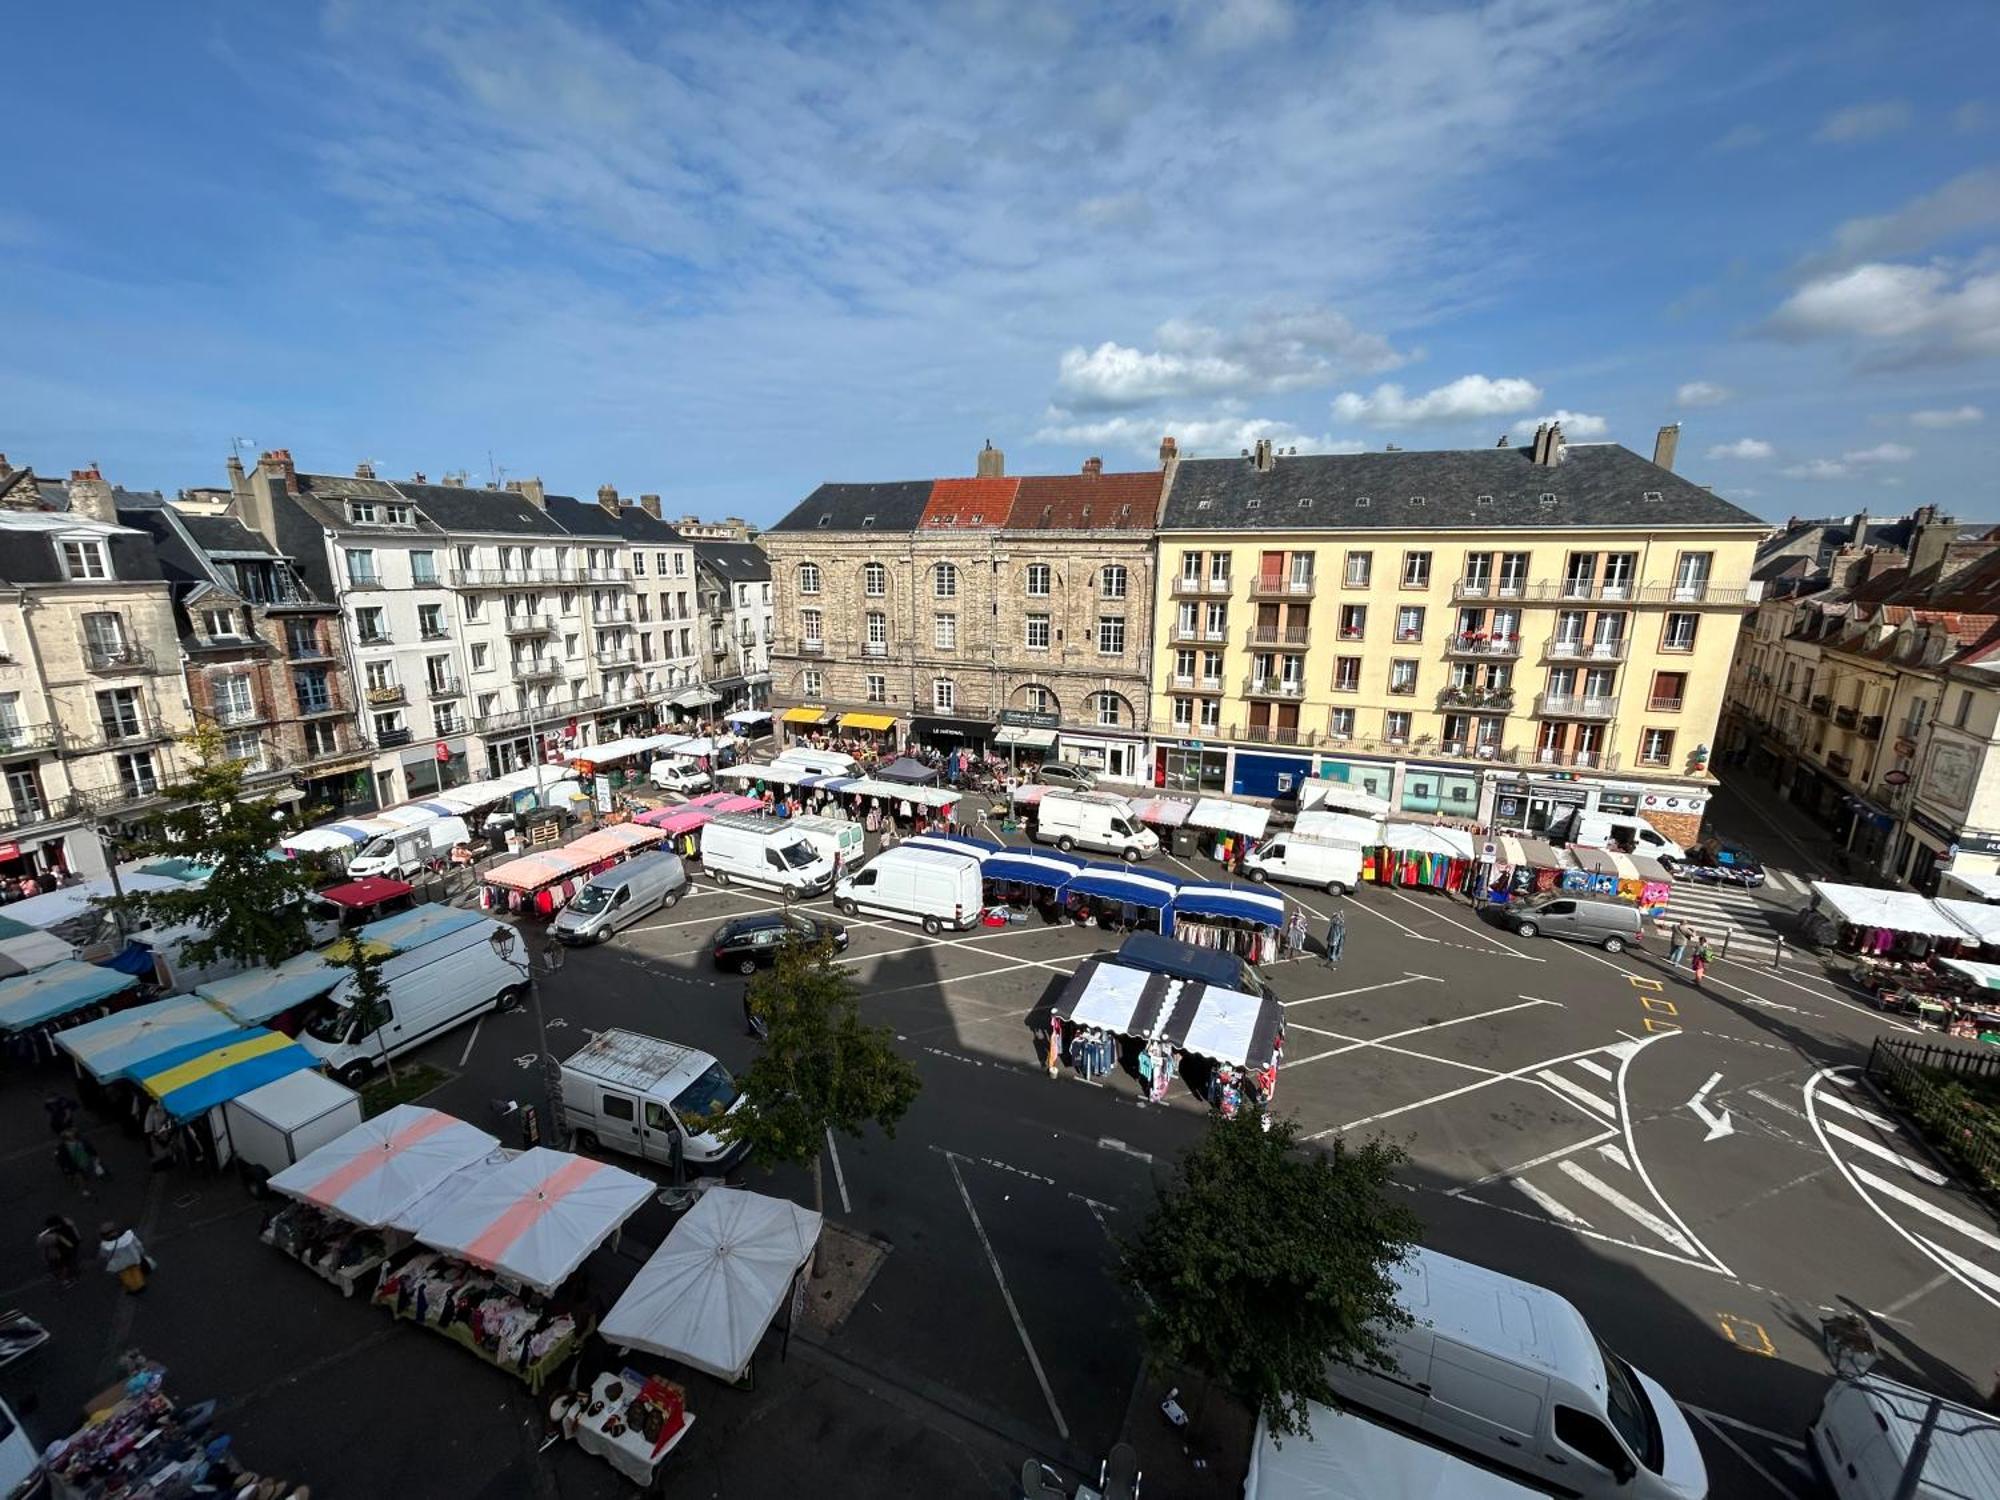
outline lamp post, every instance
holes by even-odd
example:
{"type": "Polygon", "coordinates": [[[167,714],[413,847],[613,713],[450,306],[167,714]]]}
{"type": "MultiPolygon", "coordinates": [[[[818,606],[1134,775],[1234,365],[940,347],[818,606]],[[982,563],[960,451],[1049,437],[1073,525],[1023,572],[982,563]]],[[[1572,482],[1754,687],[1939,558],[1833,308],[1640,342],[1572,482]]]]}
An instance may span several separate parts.
{"type": "MultiPolygon", "coordinates": [[[[547,1038],[547,1028],[536,968],[523,946],[523,958],[513,957],[518,935],[513,928],[499,923],[492,932],[489,941],[497,957],[523,974],[527,981],[529,1000],[536,1028],[538,1053],[543,1086],[542,1106],[547,1122],[545,1127],[548,1139],[559,1149],[566,1143],[568,1132],[562,1109],[560,1067],[552,1055],[547,1038]]],[[[554,968],[545,962],[543,968],[554,968]]]]}

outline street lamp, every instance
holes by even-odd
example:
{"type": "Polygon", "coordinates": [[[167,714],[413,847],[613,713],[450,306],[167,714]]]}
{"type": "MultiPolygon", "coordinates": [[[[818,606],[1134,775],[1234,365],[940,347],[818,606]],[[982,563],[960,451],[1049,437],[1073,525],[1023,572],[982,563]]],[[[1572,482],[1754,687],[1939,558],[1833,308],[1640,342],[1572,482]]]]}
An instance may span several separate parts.
{"type": "Polygon", "coordinates": [[[567,1128],[562,1109],[560,1069],[548,1045],[546,1020],[535,965],[525,955],[519,959],[513,957],[518,935],[512,927],[497,922],[489,937],[490,945],[498,958],[524,975],[527,980],[529,998],[537,1033],[537,1041],[543,1088],[543,1111],[546,1117],[548,1137],[559,1149],[567,1140],[567,1128]]]}

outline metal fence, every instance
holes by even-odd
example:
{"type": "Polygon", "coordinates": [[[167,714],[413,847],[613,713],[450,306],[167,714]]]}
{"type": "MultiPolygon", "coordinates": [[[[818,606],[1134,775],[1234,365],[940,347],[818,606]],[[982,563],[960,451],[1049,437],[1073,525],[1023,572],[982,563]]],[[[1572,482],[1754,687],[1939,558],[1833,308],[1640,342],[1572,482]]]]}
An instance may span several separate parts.
{"type": "Polygon", "coordinates": [[[2000,1050],[1983,1044],[1965,1046],[1879,1037],[1871,1048],[1867,1075],[1908,1112],[1933,1147],[1967,1171],[1981,1190],[1990,1196],[2000,1195],[2000,1109],[1979,1099],[1978,1093],[1988,1091],[2000,1103],[2000,1050]]]}

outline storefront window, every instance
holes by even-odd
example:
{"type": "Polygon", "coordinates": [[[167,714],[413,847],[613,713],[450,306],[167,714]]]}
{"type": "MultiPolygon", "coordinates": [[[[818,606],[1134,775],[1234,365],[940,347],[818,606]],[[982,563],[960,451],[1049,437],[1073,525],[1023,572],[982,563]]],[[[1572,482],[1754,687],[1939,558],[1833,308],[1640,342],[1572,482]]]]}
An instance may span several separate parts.
{"type": "Polygon", "coordinates": [[[1222,793],[1226,788],[1227,752],[1168,746],[1159,750],[1161,783],[1165,790],[1222,793]]]}
{"type": "Polygon", "coordinates": [[[1479,783],[1475,776],[1439,775],[1437,779],[1440,810],[1447,816],[1465,819],[1477,818],[1479,783]]]}
{"type": "Polygon", "coordinates": [[[1406,775],[1400,804],[1403,810],[1412,812],[1433,813],[1439,810],[1438,789],[1438,778],[1435,774],[1424,772],[1412,772],[1406,775]]]}
{"type": "Polygon", "coordinates": [[[1335,760],[1324,760],[1318,773],[1321,778],[1344,785],[1350,789],[1376,798],[1387,799],[1390,795],[1394,768],[1385,764],[1362,762],[1351,763],[1335,760]]]}
{"type": "Polygon", "coordinates": [[[1605,790],[1598,793],[1598,811],[1606,813],[1631,815],[1638,813],[1638,794],[1634,792],[1625,792],[1605,790]]]}

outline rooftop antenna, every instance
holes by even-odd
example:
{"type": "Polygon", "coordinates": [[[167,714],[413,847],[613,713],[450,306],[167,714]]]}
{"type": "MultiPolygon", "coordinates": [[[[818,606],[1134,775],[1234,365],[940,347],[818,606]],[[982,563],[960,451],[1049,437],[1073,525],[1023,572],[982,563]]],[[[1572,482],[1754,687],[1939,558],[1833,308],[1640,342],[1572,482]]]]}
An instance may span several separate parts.
{"type": "Polygon", "coordinates": [[[249,437],[238,436],[231,439],[231,445],[232,451],[241,454],[248,453],[255,449],[255,442],[249,437]]]}

